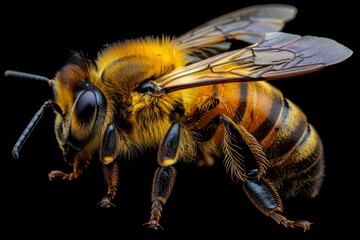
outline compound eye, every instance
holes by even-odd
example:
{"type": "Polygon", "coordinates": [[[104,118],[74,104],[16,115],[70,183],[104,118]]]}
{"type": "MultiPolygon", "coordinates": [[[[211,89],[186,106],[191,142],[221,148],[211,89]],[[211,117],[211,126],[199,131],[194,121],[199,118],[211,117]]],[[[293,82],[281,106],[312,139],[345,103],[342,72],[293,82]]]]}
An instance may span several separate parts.
{"type": "Polygon", "coordinates": [[[74,113],[78,119],[82,122],[89,122],[94,114],[96,110],[97,104],[96,95],[91,91],[84,91],[79,97],[75,107],[75,111],[74,113]]]}
{"type": "Polygon", "coordinates": [[[78,98],[75,104],[72,115],[71,122],[71,134],[73,138],[80,142],[84,141],[88,139],[94,126],[96,118],[97,108],[97,99],[95,93],[89,90],[83,92],[78,98]]]}

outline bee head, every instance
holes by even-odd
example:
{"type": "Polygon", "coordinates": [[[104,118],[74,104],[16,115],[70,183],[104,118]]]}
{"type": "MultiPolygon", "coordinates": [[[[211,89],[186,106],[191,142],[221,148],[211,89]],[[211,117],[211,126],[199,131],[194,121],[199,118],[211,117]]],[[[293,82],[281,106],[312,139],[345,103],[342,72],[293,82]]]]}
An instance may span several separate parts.
{"type": "Polygon", "coordinates": [[[13,149],[13,154],[14,158],[18,158],[20,149],[42,116],[45,109],[49,107],[53,108],[56,115],[55,122],[55,134],[60,147],[63,152],[64,159],[69,163],[73,163],[75,154],[83,149],[96,140],[100,133],[106,114],[106,107],[107,105],[105,97],[101,90],[95,86],[96,78],[96,71],[94,65],[80,54],[76,53],[67,64],[60,69],[53,80],[41,76],[13,71],[6,71],[5,76],[12,76],[30,78],[40,80],[47,81],[53,90],[55,100],[49,100],[45,102],[31,120],[16,143],[13,149]]]}
{"type": "Polygon", "coordinates": [[[101,127],[104,121],[106,113],[106,100],[104,95],[101,90],[94,85],[96,81],[96,72],[94,66],[80,54],[74,54],[71,61],[58,71],[55,78],[53,88],[56,102],[62,110],[62,114],[57,114],[55,121],[55,132],[59,145],[63,151],[63,155],[66,161],[71,163],[76,152],[80,151],[98,138],[96,138],[100,133],[101,127]]]}

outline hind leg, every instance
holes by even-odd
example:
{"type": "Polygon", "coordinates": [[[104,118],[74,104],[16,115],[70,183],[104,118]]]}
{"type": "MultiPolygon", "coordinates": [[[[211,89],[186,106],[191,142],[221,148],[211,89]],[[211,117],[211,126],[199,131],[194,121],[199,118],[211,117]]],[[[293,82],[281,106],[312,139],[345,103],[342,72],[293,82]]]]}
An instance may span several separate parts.
{"type": "Polygon", "coordinates": [[[282,207],[281,200],[276,190],[273,186],[271,182],[265,178],[258,180],[253,180],[244,182],[243,187],[246,194],[253,204],[263,213],[267,216],[269,216],[273,219],[279,224],[281,224],[286,227],[303,227],[304,231],[310,229],[310,222],[303,220],[295,220],[295,221],[287,219],[288,218],[278,213],[282,211],[282,207]]]}
{"type": "Polygon", "coordinates": [[[260,145],[253,135],[250,134],[244,127],[236,125],[231,119],[224,115],[218,115],[213,119],[202,129],[199,132],[202,137],[203,141],[209,140],[215,133],[220,124],[224,124],[224,130],[223,151],[225,156],[224,159],[224,166],[235,182],[242,182],[244,190],[250,200],[261,212],[275,220],[278,223],[286,227],[301,227],[305,230],[309,229],[310,223],[305,220],[289,220],[278,212],[282,212],[282,204],[278,193],[271,182],[264,177],[268,167],[268,160],[260,145]]]}

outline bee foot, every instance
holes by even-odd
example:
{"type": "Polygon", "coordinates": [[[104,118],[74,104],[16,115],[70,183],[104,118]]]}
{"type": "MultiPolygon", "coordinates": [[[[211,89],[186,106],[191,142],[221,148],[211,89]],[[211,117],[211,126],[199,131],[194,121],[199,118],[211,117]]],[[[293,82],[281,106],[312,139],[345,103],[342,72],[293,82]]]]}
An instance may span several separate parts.
{"type": "Polygon", "coordinates": [[[48,175],[50,181],[56,177],[64,177],[66,174],[63,172],[59,170],[52,170],[48,175]]]}
{"type": "Polygon", "coordinates": [[[287,218],[275,212],[269,215],[279,224],[281,224],[286,227],[290,227],[292,228],[296,227],[300,227],[304,229],[304,231],[309,230],[310,228],[311,223],[309,221],[303,220],[295,220],[295,221],[287,219],[287,218]]]}
{"type": "Polygon", "coordinates": [[[100,203],[97,204],[100,205],[102,207],[108,208],[112,207],[116,207],[116,205],[112,203],[111,202],[111,198],[107,195],[105,196],[104,196],[100,203]]]}
{"type": "Polygon", "coordinates": [[[163,228],[158,222],[154,220],[150,220],[149,222],[143,224],[143,225],[149,227],[147,228],[151,228],[155,230],[163,230],[163,228]]]}
{"type": "Polygon", "coordinates": [[[293,222],[293,226],[302,227],[304,229],[304,233],[305,231],[310,229],[310,225],[313,224],[308,221],[304,220],[297,220],[293,222]]]}

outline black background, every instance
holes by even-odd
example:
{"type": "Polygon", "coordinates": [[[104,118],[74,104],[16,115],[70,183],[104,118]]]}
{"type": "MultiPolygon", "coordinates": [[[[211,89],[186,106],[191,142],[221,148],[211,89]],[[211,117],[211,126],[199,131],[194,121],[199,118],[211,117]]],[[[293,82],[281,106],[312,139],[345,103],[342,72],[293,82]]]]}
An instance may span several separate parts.
{"type": "MultiPolygon", "coordinates": [[[[306,219],[313,222],[312,228],[304,233],[301,229],[288,229],[278,225],[253,207],[243,192],[242,187],[233,183],[225,172],[220,162],[213,168],[198,168],[191,164],[177,164],[178,175],[173,192],[164,210],[161,221],[164,231],[150,231],[141,225],[148,220],[151,205],[150,198],[152,178],[156,165],[155,154],[147,154],[134,161],[121,161],[118,197],[113,201],[118,207],[107,209],[100,208],[97,204],[105,191],[101,174],[100,164],[95,161],[78,180],[70,182],[58,180],[50,182],[46,174],[53,169],[69,170],[63,161],[53,133],[54,116],[51,111],[47,112],[24,146],[19,159],[15,160],[11,155],[12,147],[31,118],[45,100],[52,98],[52,91],[45,83],[28,80],[1,77],[1,98],[0,193],[0,214],[2,221],[0,234],[10,233],[14,237],[24,235],[31,237],[65,237],[81,239],[99,234],[103,238],[132,239],[204,239],[218,235],[223,239],[325,239],[334,234],[340,233],[343,238],[350,236],[354,230],[351,217],[355,217],[358,210],[356,198],[357,169],[356,144],[352,144],[349,135],[357,138],[358,132],[354,114],[357,110],[356,77],[356,34],[355,7],[347,1],[340,1],[335,4],[326,1],[276,1],[295,5],[298,9],[297,17],[285,26],[284,31],[304,35],[314,35],[332,38],[354,50],[354,55],[346,61],[311,74],[273,82],[290,99],[303,109],[311,123],[316,127],[324,142],[326,162],[326,177],[320,195],[315,199],[293,199],[284,202],[284,215],[291,219],[306,219]]],[[[3,7],[0,21],[1,31],[0,71],[11,69],[43,75],[51,78],[67,59],[71,50],[82,51],[93,57],[104,44],[128,38],[162,34],[177,36],[213,18],[234,10],[255,4],[276,2],[266,1],[222,1],[215,2],[198,2],[169,1],[162,4],[142,3],[135,1],[112,3],[104,1],[78,6],[65,2],[41,4],[9,3],[8,7],[3,7]]]]}

